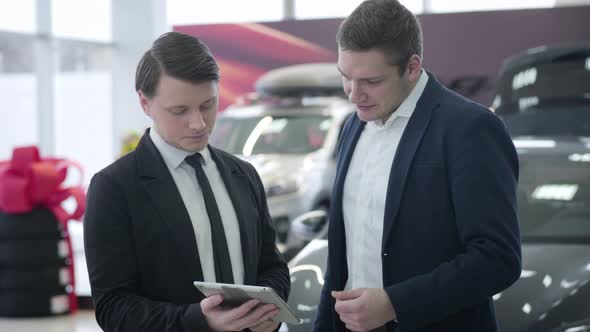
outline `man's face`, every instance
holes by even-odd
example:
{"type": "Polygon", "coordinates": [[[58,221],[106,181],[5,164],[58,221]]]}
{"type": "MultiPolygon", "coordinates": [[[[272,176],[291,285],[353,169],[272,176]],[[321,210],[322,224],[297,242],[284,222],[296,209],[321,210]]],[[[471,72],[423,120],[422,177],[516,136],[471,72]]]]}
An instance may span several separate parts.
{"type": "Polygon", "coordinates": [[[356,105],[359,118],[364,121],[382,120],[384,123],[409,94],[417,81],[420,72],[419,57],[412,57],[403,75],[400,75],[400,67],[389,63],[385,53],[380,50],[375,49],[367,51],[352,51],[339,48],[338,55],[338,68],[341,72],[344,91],[348,95],[350,102],[356,105]],[[414,67],[418,58],[418,70],[414,67]]]}
{"type": "Polygon", "coordinates": [[[218,109],[218,84],[214,81],[210,81],[196,84],[176,79],[167,75],[161,75],[154,97],[150,98],[144,95],[142,91],[138,91],[141,105],[145,113],[153,120],[154,128],[158,133],[168,144],[188,152],[196,152],[202,150],[207,146],[210,134],[214,126],[218,109]]]}

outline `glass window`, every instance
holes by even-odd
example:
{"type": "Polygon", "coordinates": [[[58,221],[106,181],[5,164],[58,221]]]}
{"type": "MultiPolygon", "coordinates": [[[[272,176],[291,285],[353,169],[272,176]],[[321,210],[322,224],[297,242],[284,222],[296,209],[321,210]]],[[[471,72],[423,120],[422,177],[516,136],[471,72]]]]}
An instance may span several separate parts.
{"type": "Polygon", "coordinates": [[[187,0],[167,0],[167,23],[170,25],[180,25],[210,23],[260,22],[261,21],[278,21],[282,19],[283,13],[283,2],[280,0],[252,0],[246,1],[224,0],[218,0],[205,3],[201,1],[187,0]]]}
{"type": "Polygon", "coordinates": [[[80,162],[85,169],[85,184],[88,184],[92,175],[112,162],[114,156],[113,147],[111,76],[111,47],[77,42],[59,41],[57,45],[58,55],[58,71],[55,77],[55,143],[56,155],[62,156],[80,162]]]}
{"type": "Polygon", "coordinates": [[[483,1],[461,0],[429,0],[430,12],[456,12],[477,11],[500,10],[514,9],[551,7],[555,6],[555,0],[489,0],[483,1]]]}
{"type": "Polygon", "coordinates": [[[5,30],[21,32],[32,33],[36,31],[36,0],[20,0],[16,1],[12,0],[0,0],[0,30],[5,30]]]}
{"type": "Polygon", "coordinates": [[[38,144],[37,104],[37,82],[34,70],[33,60],[34,41],[32,37],[28,37],[18,34],[0,33],[0,99],[2,103],[0,110],[0,154],[0,161],[11,157],[14,146],[38,144]]]}
{"type": "Polygon", "coordinates": [[[58,41],[59,49],[58,55],[59,57],[58,62],[59,66],[57,70],[61,72],[79,72],[98,71],[105,72],[110,70],[112,61],[112,49],[107,45],[96,43],[61,40],[58,41]]]}
{"type": "Polygon", "coordinates": [[[112,41],[111,18],[111,0],[87,0],[83,1],[75,0],[52,0],[51,10],[52,20],[52,30],[53,36],[87,40],[106,41],[112,41]]]}
{"type": "MultiPolygon", "coordinates": [[[[363,2],[362,0],[352,0],[330,1],[304,0],[295,0],[295,17],[298,19],[313,19],[320,18],[345,17],[349,15],[359,4],[363,2]]],[[[414,13],[418,13],[422,11],[423,0],[402,0],[401,3],[414,13]]]]}

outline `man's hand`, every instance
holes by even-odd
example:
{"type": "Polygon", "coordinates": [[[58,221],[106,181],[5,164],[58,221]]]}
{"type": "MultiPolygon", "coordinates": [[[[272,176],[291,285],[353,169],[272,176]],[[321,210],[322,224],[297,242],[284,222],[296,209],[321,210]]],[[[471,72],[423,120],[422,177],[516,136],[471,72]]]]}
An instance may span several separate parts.
{"type": "Polygon", "coordinates": [[[271,332],[277,329],[279,325],[279,323],[277,323],[271,320],[268,320],[256,326],[252,327],[249,329],[253,332],[271,332]]]}
{"type": "MultiPolygon", "coordinates": [[[[247,328],[262,326],[267,326],[263,324],[268,321],[278,313],[278,308],[271,304],[262,305],[255,308],[260,302],[259,300],[250,300],[238,307],[230,309],[221,308],[220,305],[223,301],[223,295],[213,295],[204,299],[200,302],[200,306],[210,328],[215,331],[240,331],[247,328]]],[[[258,330],[262,332],[267,330],[258,330]]]]}
{"type": "Polygon", "coordinates": [[[349,330],[356,331],[368,331],[382,326],[392,320],[396,319],[395,311],[386,292],[382,289],[374,288],[361,288],[345,291],[333,291],[332,296],[336,299],[335,309],[341,320],[349,330]]]}

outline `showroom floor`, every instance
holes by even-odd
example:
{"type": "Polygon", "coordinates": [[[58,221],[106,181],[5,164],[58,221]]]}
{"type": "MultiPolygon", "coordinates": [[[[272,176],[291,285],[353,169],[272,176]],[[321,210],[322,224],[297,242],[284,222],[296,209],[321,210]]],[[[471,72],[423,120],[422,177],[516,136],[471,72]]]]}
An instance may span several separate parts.
{"type": "Polygon", "coordinates": [[[46,318],[30,318],[24,319],[4,318],[0,318],[0,331],[23,332],[33,332],[37,331],[50,332],[100,332],[102,331],[96,322],[94,315],[94,311],[90,310],[80,310],[77,313],[65,316],[46,318]]]}

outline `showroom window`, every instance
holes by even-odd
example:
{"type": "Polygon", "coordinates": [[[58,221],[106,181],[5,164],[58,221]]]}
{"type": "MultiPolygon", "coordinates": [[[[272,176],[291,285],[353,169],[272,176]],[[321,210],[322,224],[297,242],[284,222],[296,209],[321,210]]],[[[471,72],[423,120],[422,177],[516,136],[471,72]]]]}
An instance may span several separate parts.
{"type": "Polygon", "coordinates": [[[36,0],[0,0],[0,31],[12,31],[17,32],[32,33],[37,30],[36,19],[36,0]]]}
{"type": "Polygon", "coordinates": [[[113,151],[112,54],[113,50],[111,24],[111,0],[26,0],[16,1],[0,0],[0,8],[10,8],[0,12],[0,98],[2,102],[0,129],[0,160],[9,159],[15,146],[30,145],[40,146],[42,155],[63,157],[80,162],[86,171],[85,184],[89,181],[90,175],[112,162],[115,155],[113,151]]]}
{"type": "Polygon", "coordinates": [[[111,1],[99,0],[51,0],[52,30],[52,36],[76,39],[103,41],[107,42],[112,40],[111,25],[111,1]]]}
{"type": "MultiPolygon", "coordinates": [[[[338,17],[345,17],[351,13],[363,0],[351,0],[329,1],[305,0],[295,0],[295,17],[298,19],[312,19],[338,17]]],[[[400,2],[414,13],[418,13],[422,11],[424,0],[401,0],[400,2]]]]}
{"type": "MultiPolygon", "coordinates": [[[[315,0],[258,0],[246,1],[220,0],[209,3],[205,7],[199,2],[191,0],[166,0],[167,22],[170,26],[179,25],[221,23],[254,22],[279,21],[291,14],[285,14],[286,8],[293,6],[295,19],[312,19],[345,17],[364,0],[319,1],[315,0]]],[[[496,10],[554,7],[559,0],[481,0],[477,1],[467,0],[400,0],[402,4],[417,14],[428,12],[436,13],[473,11],[496,10]]]]}
{"type": "Polygon", "coordinates": [[[194,24],[217,23],[259,22],[264,21],[278,21],[282,19],[283,15],[283,1],[277,0],[251,0],[247,1],[221,0],[212,1],[205,4],[201,1],[187,0],[167,0],[166,6],[167,16],[167,23],[170,25],[181,25],[194,24]]]}
{"type": "Polygon", "coordinates": [[[14,146],[36,144],[38,140],[38,122],[36,101],[37,81],[34,64],[32,60],[34,52],[34,40],[32,36],[16,33],[0,32],[0,97],[3,103],[0,112],[0,160],[10,158],[14,146]]]}
{"type": "Polygon", "coordinates": [[[111,85],[112,49],[109,45],[95,43],[63,40],[56,41],[57,65],[54,77],[55,145],[56,154],[82,163],[85,169],[85,181],[88,185],[91,176],[113,160],[112,109],[111,85]]]}
{"type": "Polygon", "coordinates": [[[557,0],[481,0],[477,1],[469,0],[426,0],[427,6],[426,10],[433,13],[454,12],[480,11],[499,10],[534,8],[541,8],[554,7],[557,0]]]}

